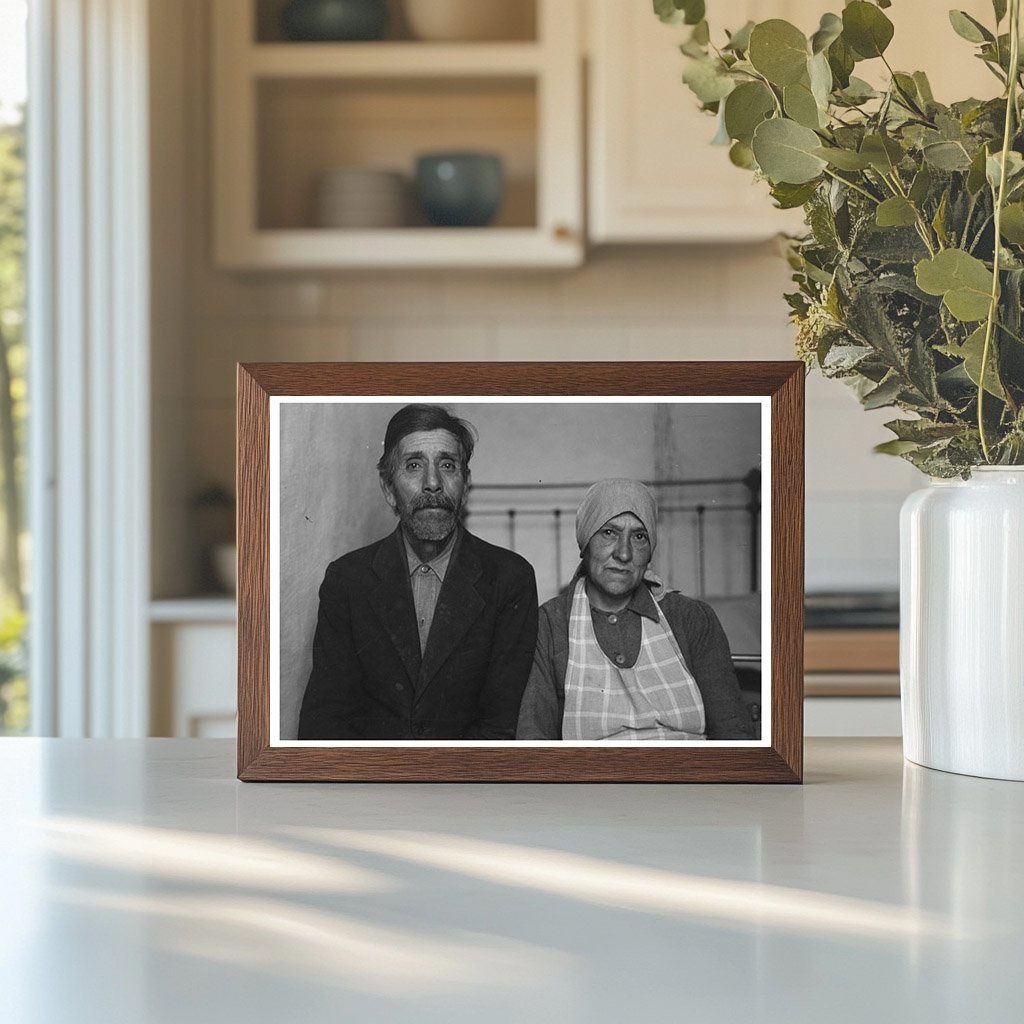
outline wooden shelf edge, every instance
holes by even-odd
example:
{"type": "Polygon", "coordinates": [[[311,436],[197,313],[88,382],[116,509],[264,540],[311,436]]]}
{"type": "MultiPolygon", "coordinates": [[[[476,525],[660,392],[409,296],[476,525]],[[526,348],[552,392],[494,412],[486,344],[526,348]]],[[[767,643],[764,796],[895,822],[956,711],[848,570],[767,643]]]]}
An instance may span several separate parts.
{"type": "Polygon", "coordinates": [[[302,79],[317,78],[402,78],[428,76],[432,79],[474,76],[486,77],[531,76],[540,74],[544,52],[537,43],[483,43],[443,44],[411,42],[353,43],[305,43],[283,42],[255,44],[248,49],[241,65],[257,78],[285,77],[302,79]]]}
{"type": "Polygon", "coordinates": [[[382,231],[344,231],[325,229],[297,229],[257,231],[237,240],[225,240],[217,249],[217,263],[221,268],[231,270],[357,268],[397,268],[576,267],[583,261],[583,245],[576,237],[554,239],[540,228],[500,228],[452,229],[413,228],[382,231]]]}

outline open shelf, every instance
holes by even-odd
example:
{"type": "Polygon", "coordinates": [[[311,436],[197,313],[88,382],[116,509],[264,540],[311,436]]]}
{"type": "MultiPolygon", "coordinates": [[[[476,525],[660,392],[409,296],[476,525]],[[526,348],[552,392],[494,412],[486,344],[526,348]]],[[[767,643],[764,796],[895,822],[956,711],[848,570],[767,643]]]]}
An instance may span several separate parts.
{"type": "Polygon", "coordinates": [[[417,157],[430,151],[475,150],[498,154],[504,166],[505,194],[491,226],[466,230],[472,234],[504,228],[537,228],[537,120],[535,80],[344,80],[270,80],[259,83],[257,104],[258,170],[258,226],[260,230],[329,230],[317,222],[315,198],[322,174],[336,167],[356,167],[399,172],[406,181],[405,223],[399,228],[378,229],[390,233],[430,227],[415,197],[414,177],[417,157]]]}
{"type": "Polygon", "coordinates": [[[530,39],[504,42],[433,43],[412,41],[399,23],[398,37],[378,42],[304,43],[280,41],[279,0],[220,0],[212,7],[214,107],[212,126],[214,170],[214,243],[217,265],[234,270],[362,267],[568,267],[583,260],[581,75],[577,8],[563,0],[522,0],[530,11],[530,39]],[[502,158],[504,195],[492,222],[480,228],[432,228],[418,207],[413,186],[417,158],[423,154],[455,151],[493,153],[502,158]],[[377,222],[401,225],[357,230],[324,226],[317,212],[317,193],[327,172],[353,168],[400,173],[410,199],[400,217],[391,207],[377,222]]]}

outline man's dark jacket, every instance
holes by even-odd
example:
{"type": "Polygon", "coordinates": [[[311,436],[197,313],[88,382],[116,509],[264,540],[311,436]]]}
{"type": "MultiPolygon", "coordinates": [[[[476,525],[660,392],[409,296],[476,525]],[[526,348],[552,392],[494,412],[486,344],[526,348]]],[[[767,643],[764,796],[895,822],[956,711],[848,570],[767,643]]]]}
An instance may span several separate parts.
{"type": "Polygon", "coordinates": [[[422,656],[406,557],[400,529],[382,540],[342,556],[328,566],[320,592],[319,617],[313,645],[313,667],[301,706],[298,739],[514,739],[520,703],[533,659],[538,619],[536,584],[533,569],[520,555],[482,541],[463,529],[451,557],[437,601],[427,645],[422,656]]]}

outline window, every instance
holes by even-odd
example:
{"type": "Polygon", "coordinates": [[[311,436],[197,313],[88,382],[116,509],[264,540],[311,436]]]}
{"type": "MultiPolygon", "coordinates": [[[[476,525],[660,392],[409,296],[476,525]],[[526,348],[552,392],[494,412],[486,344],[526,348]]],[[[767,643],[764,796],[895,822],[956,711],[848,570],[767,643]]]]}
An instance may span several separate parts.
{"type": "Polygon", "coordinates": [[[26,526],[25,450],[28,401],[26,382],[27,356],[25,333],[25,212],[26,0],[0,0],[0,735],[26,733],[29,723],[29,694],[27,672],[27,560],[30,556],[26,526]]]}

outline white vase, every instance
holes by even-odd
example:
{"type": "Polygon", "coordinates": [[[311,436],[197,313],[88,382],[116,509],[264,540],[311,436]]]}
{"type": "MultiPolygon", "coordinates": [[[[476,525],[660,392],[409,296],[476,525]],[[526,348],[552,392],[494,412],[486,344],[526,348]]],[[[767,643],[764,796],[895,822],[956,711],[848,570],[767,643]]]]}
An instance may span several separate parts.
{"type": "Polygon", "coordinates": [[[923,766],[963,774],[1024,781],[1024,467],[976,467],[970,480],[938,480],[909,496],[901,511],[901,573],[900,662],[904,754],[910,760],[923,766]]]}

